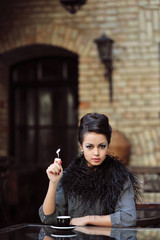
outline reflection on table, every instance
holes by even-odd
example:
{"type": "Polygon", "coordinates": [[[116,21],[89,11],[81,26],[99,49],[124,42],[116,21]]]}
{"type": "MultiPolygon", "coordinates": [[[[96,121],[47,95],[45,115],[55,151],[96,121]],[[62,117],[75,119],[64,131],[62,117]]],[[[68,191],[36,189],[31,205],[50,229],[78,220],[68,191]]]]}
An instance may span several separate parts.
{"type": "Polygon", "coordinates": [[[20,224],[22,225],[17,225],[6,228],[0,229],[0,239],[3,240],[39,240],[68,240],[66,239],[75,240],[95,240],[129,240],[127,239],[134,240],[149,240],[153,239],[156,240],[160,240],[160,228],[113,228],[90,226],[81,227],[77,227],[73,230],[58,230],[51,228],[51,226],[40,225],[32,224],[20,224]]]}

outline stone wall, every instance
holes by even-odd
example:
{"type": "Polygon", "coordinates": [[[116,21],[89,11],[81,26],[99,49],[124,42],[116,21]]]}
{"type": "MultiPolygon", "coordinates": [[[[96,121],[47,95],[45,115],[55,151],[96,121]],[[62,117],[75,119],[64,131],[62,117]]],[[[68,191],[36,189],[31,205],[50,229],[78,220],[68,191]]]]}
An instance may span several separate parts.
{"type": "Polygon", "coordinates": [[[132,145],[132,154],[134,151],[133,162],[134,160],[134,165],[139,166],[149,166],[151,167],[160,166],[160,127],[155,127],[153,128],[148,128],[136,134],[135,133],[131,136],[133,144],[132,145]]]}
{"type": "MultiPolygon", "coordinates": [[[[160,133],[160,60],[159,52],[160,46],[160,5],[159,0],[125,0],[121,1],[117,0],[88,0],[86,4],[74,16],[67,12],[57,0],[43,0],[39,1],[35,0],[27,0],[15,1],[7,0],[1,5],[0,14],[0,27],[1,31],[0,40],[0,54],[7,52],[16,48],[33,44],[41,44],[57,46],[73,51],[79,55],[79,117],[88,112],[100,112],[108,115],[113,129],[118,130],[124,134],[132,145],[132,153],[130,159],[130,165],[142,165],[140,166],[160,165],[159,150],[155,150],[159,139],[160,133]],[[113,75],[113,103],[109,103],[109,84],[104,75],[104,66],[100,61],[94,39],[99,37],[104,33],[114,40],[113,59],[114,68],[113,75]],[[155,137],[156,141],[152,139],[152,133],[155,137]],[[150,140],[152,146],[148,147],[150,140]]],[[[8,63],[0,56],[0,155],[8,155],[8,87],[8,63]]]]}

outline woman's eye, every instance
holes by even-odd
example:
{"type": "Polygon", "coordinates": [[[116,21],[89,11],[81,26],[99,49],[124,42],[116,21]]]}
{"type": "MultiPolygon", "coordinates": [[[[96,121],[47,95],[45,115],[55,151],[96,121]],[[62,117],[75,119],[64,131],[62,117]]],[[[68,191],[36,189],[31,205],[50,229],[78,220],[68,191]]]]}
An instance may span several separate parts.
{"type": "Polygon", "coordinates": [[[105,147],[106,149],[106,145],[100,145],[100,148],[104,149],[105,147]]]}
{"type": "Polygon", "coordinates": [[[93,146],[89,145],[87,146],[86,147],[86,148],[91,149],[93,148],[91,147],[93,146]]]}

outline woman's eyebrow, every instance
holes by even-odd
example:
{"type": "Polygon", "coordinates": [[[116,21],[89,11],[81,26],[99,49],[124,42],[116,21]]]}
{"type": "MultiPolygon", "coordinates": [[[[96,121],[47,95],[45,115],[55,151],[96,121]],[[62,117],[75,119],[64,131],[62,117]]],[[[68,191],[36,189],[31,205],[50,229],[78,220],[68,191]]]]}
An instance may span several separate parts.
{"type": "Polygon", "coordinates": [[[103,142],[98,145],[107,145],[107,143],[105,142],[103,142]]]}
{"type": "MultiPolygon", "coordinates": [[[[107,143],[105,142],[101,142],[103,143],[99,143],[98,146],[101,145],[107,145],[107,143]]],[[[86,143],[86,145],[93,145],[95,144],[90,143],[86,143]]]]}

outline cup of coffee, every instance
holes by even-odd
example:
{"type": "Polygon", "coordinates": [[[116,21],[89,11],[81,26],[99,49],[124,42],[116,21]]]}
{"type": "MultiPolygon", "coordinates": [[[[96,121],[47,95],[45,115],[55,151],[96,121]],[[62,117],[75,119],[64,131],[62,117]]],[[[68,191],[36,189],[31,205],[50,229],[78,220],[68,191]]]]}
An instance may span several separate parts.
{"type": "Polygon", "coordinates": [[[57,222],[58,226],[64,227],[68,227],[70,223],[71,217],[69,216],[58,216],[57,218],[57,222]]]}

